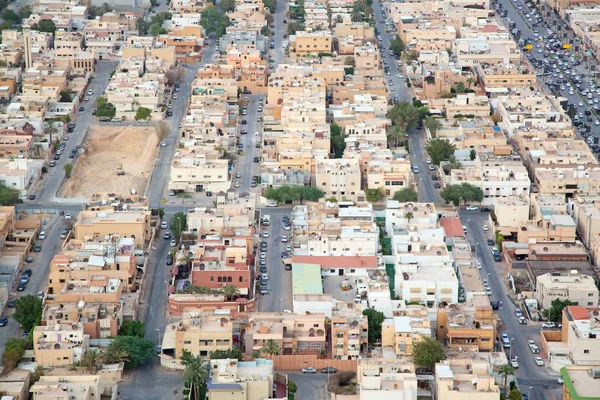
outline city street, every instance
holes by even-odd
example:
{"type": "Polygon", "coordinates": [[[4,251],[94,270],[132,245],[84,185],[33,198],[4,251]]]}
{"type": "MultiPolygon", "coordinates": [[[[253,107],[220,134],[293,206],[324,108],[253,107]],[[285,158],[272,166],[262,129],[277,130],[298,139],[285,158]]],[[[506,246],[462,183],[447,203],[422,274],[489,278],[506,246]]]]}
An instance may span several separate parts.
{"type": "MultiPolygon", "coordinates": [[[[262,123],[257,122],[258,116],[263,114],[257,111],[259,104],[259,99],[263,99],[263,95],[244,95],[243,97],[247,102],[247,115],[240,115],[240,120],[245,120],[247,124],[240,124],[238,129],[248,131],[245,135],[239,135],[239,141],[243,146],[244,155],[237,155],[235,163],[235,172],[241,174],[240,178],[232,179],[232,182],[239,182],[239,188],[234,189],[240,193],[249,193],[257,188],[251,188],[252,177],[257,174],[259,164],[254,162],[254,156],[260,156],[260,149],[256,149],[256,144],[260,143],[262,135],[262,123]],[[257,131],[260,135],[256,136],[257,131]]],[[[231,151],[237,151],[237,148],[231,151]]]]}
{"type": "Polygon", "coordinates": [[[288,374],[288,380],[294,381],[297,385],[298,390],[295,395],[296,399],[309,400],[326,400],[328,397],[325,390],[327,381],[327,375],[319,374],[288,374]]]}
{"type": "Polygon", "coordinates": [[[514,338],[511,347],[512,351],[506,351],[506,356],[517,357],[519,367],[516,371],[516,376],[521,390],[527,393],[529,387],[533,387],[529,394],[529,400],[539,400],[548,398],[544,394],[556,390],[562,390],[562,385],[557,383],[558,373],[551,376],[546,373],[546,367],[537,366],[533,359],[534,355],[530,351],[527,341],[532,338],[539,346],[540,338],[540,324],[530,324],[530,320],[526,325],[519,324],[514,312],[518,307],[507,294],[508,287],[506,283],[507,272],[505,263],[494,262],[490,247],[487,243],[487,239],[493,239],[493,233],[489,231],[483,231],[481,227],[488,222],[489,214],[478,211],[467,211],[461,206],[460,213],[462,224],[466,226],[469,232],[467,237],[472,247],[477,253],[475,257],[481,261],[482,267],[480,271],[482,279],[487,279],[492,292],[490,300],[502,302],[502,307],[496,311],[502,320],[503,328],[499,330],[499,334],[506,333],[510,338],[514,338]]]}
{"type": "Polygon", "coordinates": [[[277,7],[274,16],[274,21],[275,27],[272,33],[272,37],[275,42],[275,48],[270,50],[268,54],[274,55],[274,64],[275,68],[284,61],[285,53],[285,49],[283,45],[284,40],[286,42],[289,40],[282,37],[285,32],[287,35],[287,24],[282,23],[284,19],[288,18],[287,14],[289,7],[289,3],[286,1],[281,1],[277,3],[277,7]]]}

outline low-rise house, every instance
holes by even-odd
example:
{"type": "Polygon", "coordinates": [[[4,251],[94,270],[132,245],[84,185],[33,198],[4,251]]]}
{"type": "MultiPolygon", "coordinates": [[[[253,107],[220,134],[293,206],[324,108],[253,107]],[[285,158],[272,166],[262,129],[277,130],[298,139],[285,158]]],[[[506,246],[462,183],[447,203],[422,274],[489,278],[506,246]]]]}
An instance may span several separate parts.
{"type": "Polygon", "coordinates": [[[430,325],[430,321],[426,318],[414,318],[407,316],[398,316],[400,317],[388,318],[382,324],[382,337],[381,345],[384,347],[391,347],[397,356],[410,356],[414,355],[414,346],[425,337],[431,338],[432,332],[430,325]]]}
{"type": "Polygon", "coordinates": [[[34,328],[33,335],[33,344],[36,363],[44,367],[61,366],[71,365],[76,362],[81,362],[86,351],[89,345],[89,337],[85,334],[83,325],[76,323],[68,322],[66,323],[52,327],[44,326],[38,326],[34,328]]]}
{"type": "Polygon", "coordinates": [[[591,276],[579,274],[576,270],[571,274],[566,276],[556,275],[549,273],[537,277],[536,282],[536,299],[541,310],[551,308],[552,301],[556,299],[567,300],[584,307],[594,307],[598,305],[598,291],[595,284],[595,280],[591,276]]]}

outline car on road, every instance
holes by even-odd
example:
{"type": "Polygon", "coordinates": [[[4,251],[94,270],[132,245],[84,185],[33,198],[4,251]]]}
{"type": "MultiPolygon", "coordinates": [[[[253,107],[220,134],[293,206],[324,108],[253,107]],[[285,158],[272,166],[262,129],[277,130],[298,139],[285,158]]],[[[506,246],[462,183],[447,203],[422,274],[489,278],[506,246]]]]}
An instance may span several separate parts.
{"type": "Polygon", "coordinates": [[[492,239],[488,239],[487,242],[488,245],[493,246],[495,245],[495,241],[492,239]]]}
{"type": "Polygon", "coordinates": [[[239,172],[238,171],[235,175],[235,177],[239,179],[240,177],[241,179],[241,173],[239,172]]]}
{"type": "Polygon", "coordinates": [[[26,257],[25,260],[26,263],[33,263],[34,259],[33,256],[30,255],[26,257]]]}
{"type": "Polygon", "coordinates": [[[535,363],[539,366],[544,366],[544,362],[542,358],[540,357],[534,357],[534,359],[535,363]]]}
{"type": "Polygon", "coordinates": [[[49,162],[49,167],[55,167],[56,165],[56,161],[53,160],[49,162]]]}
{"type": "Polygon", "coordinates": [[[175,239],[172,239],[170,242],[170,247],[176,247],[177,245],[177,243],[175,239]]]}
{"type": "Polygon", "coordinates": [[[518,317],[522,317],[523,316],[522,312],[518,309],[515,310],[515,315],[518,319],[518,317]]]}
{"type": "Polygon", "coordinates": [[[288,242],[288,238],[287,235],[283,235],[281,238],[281,242],[288,242]]]}
{"type": "Polygon", "coordinates": [[[269,231],[264,231],[262,237],[265,238],[269,238],[270,234],[269,235],[269,231]]]}
{"type": "Polygon", "coordinates": [[[26,274],[23,274],[21,278],[20,277],[20,282],[26,284],[30,281],[29,280],[30,276],[26,274]]]}
{"type": "Polygon", "coordinates": [[[2,327],[6,326],[8,322],[8,318],[5,316],[1,317],[0,318],[0,327],[2,327]]]}
{"type": "Polygon", "coordinates": [[[465,209],[467,211],[478,211],[479,209],[478,207],[474,206],[466,206],[465,209]]]}
{"type": "Polygon", "coordinates": [[[40,231],[38,235],[38,239],[40,240],[44,240],[46,237],[46,232],[44,231],[40,231]]]}
{"type": "Polygon", "coordinates": [[[24,283],[19,283],[17,287],[17,290],[20,291],[24,291],[26,287],[26,284],[24,283]]]}
{"type": "Polygon", "coordinates": [[[162,221],[161,224],[161,229],[167,229],[168,225],[166,221],[162,221]]]}
{"type": "Polygon", "coordinates": [[[482,227],[483,232],[484,231],[488,231],[489,229],[488,225],[486,224],[485,223],[482,227]]]}
{"type": "Polygon", "coordinates": [[[42,300],[42,302],[45,296],[43,291],[38,291],[37,295],[36,295],[38,299],[42,300]]]}
{"type": "Polygon", "coordinates": [[[81,112],[85,110],[84,107],[79,107],[79,111],[81,112]]]}
{"type": "Polygon", "coordinates": [[[307,367],[302,369],[302,373],[306,373],[313,374],[317,373],[317,370],[313,367],[307,367]]]}
{"type": "Polygon", "coordinates": [[[161,147],[166,147],[167,145],[168,144],[164,141],[162,142],[161,143],[161,147]]]}
{"type": "Polygon", "coordinates": [[[335,374],[337,371],[338,370],[334,367],[328,367],[321,369],[321,373],[326,374],[335,374]]]}
{"type": "Polygon", "coordinates": [[[519,368],[519,364],[518,363],[517,358],[514,358],[510,360],[510,363],[512,367],[516,369],[519,368]]]}
{"type": "Polygon", "coordinates": [[[266,205],[266,207],[276,207],[279,205],[275,202],[268,202],[266,205]]]}
{"type": "Polygon", "coordinates": [[[480,270],[482,269],[482,265],[480,261],[476,261],[477,269],[480,270]]]}
{"type": "Polygon", "coordinates": [[[173,263],[173,257],[170,255],[167,256],[166,265],[172,265],[173,263]]]}
{"type": "Polygon", "coordinates": [[[64,218],[66,220],[71,220],[72,218],[72,217],[70,213],[65,213],[64,218]]]}
{"type": "Polygon", "coordinates": [[[34,252],[41,252],[41,245],[37,244],[35,245],[34,246],[34,252]]]}
{"type": "Polygon", "coordinates": [[[553,322],[543,322],[542,327],[544,329],[551,329],[556,328],[556,324],[553,322]]]}
{"type": "Polygon", "coordinates": [[[267,294],[268,292],[267,286],[264,286],[264,285],[260,287],[260,294],[267,294]]]}

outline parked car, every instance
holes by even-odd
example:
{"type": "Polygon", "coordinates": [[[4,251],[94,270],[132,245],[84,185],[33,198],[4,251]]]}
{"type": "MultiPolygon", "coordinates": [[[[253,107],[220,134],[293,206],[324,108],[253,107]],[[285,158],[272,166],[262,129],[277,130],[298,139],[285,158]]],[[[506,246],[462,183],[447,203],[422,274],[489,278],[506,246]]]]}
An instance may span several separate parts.
{"type": "Polygon", "coordinates": [[[517,363],[517,359],[516,357],[513,359],[511,359],[510,363],[513,368],[517,369],[519,366],[518,361],[517,363]]]}
{"type": "Polygon", "coordinates": [[[35,245],[34,246],[34,252],[41,252],[41,245],[37,244],[35,245]]]}
{"type": "Polygon", "coordinates": [[[326,367],[321,370],[321,373],[326,374],[335,374],[337,371],[338,370],[334,367],[326,367]]]}
{"type": "Polygon", "coordinates": [[[547,329],[551,329],[556,328],[556,324],[553,322],[543,322],[542,327],[543,328],[547,329]]]}
{"type": "Polygon", "coordinates": [[[539,366],[544,366],[544,362],[542,358],[540,357],[534,357],[535,363],[539,366]]]}
{"type": "Polygon", "coordinates": [[[2,327],[6,326],[8,322],[8,318],[5,316],[1,317],[0,318],[0,327],[2,327]]]}
{"type": "Polygon", "coordinates": [[[474,206],[466,206],[465,209],[467,211],[478,211],[479,209],[478,207],[474,206]]]}
{"type": "Polygon", "coordinates": [[[17,287],[17,290],[20,291],[24,291],[26,287],[26,284],[24,283],[19,283],[17,287]]]}
{"type": "Polygon", "coordinates": [[[307,367],[302,369],[302,373],[307,373],[314,374],[318,371],[313,367],[307,367]]]}

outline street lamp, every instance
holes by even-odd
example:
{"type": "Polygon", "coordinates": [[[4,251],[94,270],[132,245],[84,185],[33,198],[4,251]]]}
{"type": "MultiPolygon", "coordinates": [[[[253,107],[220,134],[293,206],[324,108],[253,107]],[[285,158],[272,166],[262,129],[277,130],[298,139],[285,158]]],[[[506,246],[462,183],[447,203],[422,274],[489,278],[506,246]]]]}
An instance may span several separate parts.
{"type": "Polygon", "coordinates": [[[468,232],[469,228],[470,219],[467,219],[467,223],[466,228],[467,226],[467,230],[468,232]]]}
{"type": "Polygon", "coordinates": [[[478,251],[479,241],[478,243],[477,241],[475,248],[476,246],[475,250],[475,254],[477,257],[478,251]]]}
{"type": "Polygon", "coordinates": [[[515,338],[510,338],[509,356],[509,361],[513,360],[512,359],[512,343],[514,339],[515,338]]]}

